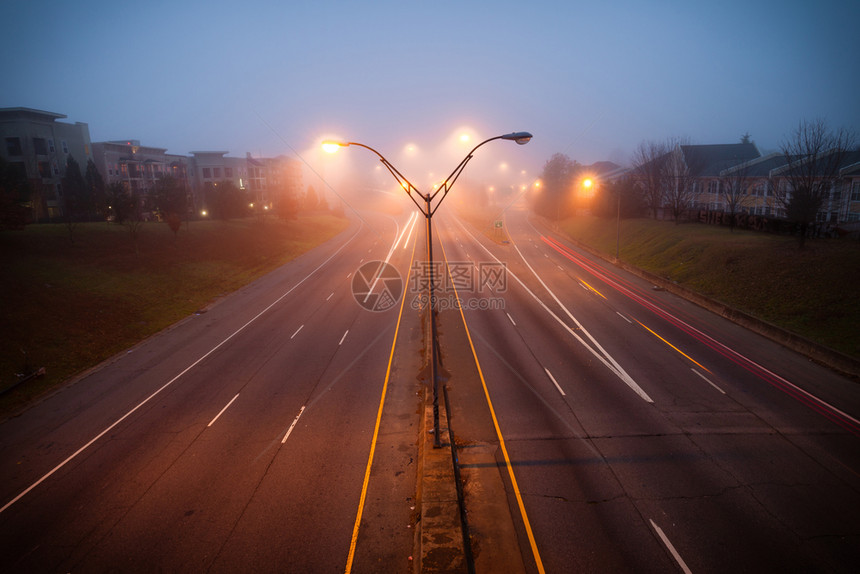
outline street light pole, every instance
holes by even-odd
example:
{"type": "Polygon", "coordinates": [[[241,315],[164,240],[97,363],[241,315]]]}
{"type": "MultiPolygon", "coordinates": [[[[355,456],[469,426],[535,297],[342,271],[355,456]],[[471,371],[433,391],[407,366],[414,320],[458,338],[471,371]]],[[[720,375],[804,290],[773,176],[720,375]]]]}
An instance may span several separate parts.
{"type": "Polygon", "coordinates": [[[426,250],[429,273],[428,290],[428,306],[431,342],[430,375],[433,388],[434,448],[441,448],[441,441],[439,425],[437,332],[435,317],[435,284],[432,239],[432,217],[478,148],[491,141],[502,139],[513,141],[520,145],[528,143],[533,136],[527,132],[513,132],[513,133],[497,136],[487,139],[475,146],[436,190],[423,194],[395,167],[378,151],[367,145],[355,142],[345,142],[327,141],[322,144],[324,150],[332,153],[341,147],[356,146],[365,148],[375,154],[398,182],[425,217],[426,227],[426,250]],[[433,201],[441,191],[442,195],[434,206],[433,201]],[[423,200],[423,205],[414,197],[413,192],[423,200]]]}

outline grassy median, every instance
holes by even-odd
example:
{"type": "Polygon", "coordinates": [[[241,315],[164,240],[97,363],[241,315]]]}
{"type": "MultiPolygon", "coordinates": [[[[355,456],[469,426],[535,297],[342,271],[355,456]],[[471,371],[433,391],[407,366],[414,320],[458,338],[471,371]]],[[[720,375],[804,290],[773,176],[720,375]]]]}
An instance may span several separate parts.
{"type": "Polygon", "coordinates": [[[45,376],[28,381],[0,395],[0,413],[12,410],[79,372],[94,365],[274,269],[338,234],[348,226],[348,220],[327,214],[303,214],[293,221],[250,219],[226,221],[197,221],[183,226],[175,236],[165,223],[150,223],[142,225],[136,243],[125,226],[106,223],[79,224],[74,230],[72,243],[65,224],[30,225],[22,231],[0,231],[0,391],[12,386],[26,369],[46,367],[45,376]]]}
{"type": "MultiPolygon", "coordinates": [[[[857,240],[809,239],[803,249],[798,248],[798,238],[694,223],[678,224],[647,219],[634,219],[621,222],[620,260],[682,285],[766,321],[851,356],[860,358],[860,244],[857,240]]],[[[578,216],[562,222],[562,229],[571,237],[611,257],[616,253],[617,221],[585,216],[578,216]]]]}

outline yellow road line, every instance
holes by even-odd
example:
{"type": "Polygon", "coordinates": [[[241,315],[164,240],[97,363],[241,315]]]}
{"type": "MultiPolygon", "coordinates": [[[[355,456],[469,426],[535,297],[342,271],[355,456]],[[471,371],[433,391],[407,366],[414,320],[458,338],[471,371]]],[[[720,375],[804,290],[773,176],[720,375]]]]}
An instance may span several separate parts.
{"type": "MultiPolygon", "coordinates": [[[[407,295],[405,287],[408,283],[409,275],[405,281],[401,304],[395,330],[384,381],[368,459],[361,492],[357,514],[354,526],[345,570],[345,574],[350,574],[354,558],[358,535],[367,493],[373,460],[378,437],[388,384],[389,383],[394,354],[405,302],[407,295]]],[[[411,273],[412,263],[414,256],[415,244],[414,242],[409,267],[411,273]]]]}
{"type": "Polygon", "coordinates": [[[580,282],[583,283],[586,287],[606,300],[608,299],[601,293],[596,289],[582,279],[579,279],[580,282]]]}
{"type": "MultiPolygon", "coordinates": [[[[522,498],[505,443],[495,412],[488,389],[463,311],[463,305],[458,305],[462,320],[486,399],[505,463],[529,541],[538,572],[542,574],[545,572],[524,505],[522,498]]],[[[455,282],[451,276],[449,267],[449,275],[455,292],[455,296],[459,301],[459,295],[457,291],[455,282]]],[[[444,246],[440,240],[444,257],[447,262],[444,246]]]]}
{"type": "Polygon", "coordinates": [[[711,374],[711,371],[693,359],[688,355],[670,343],[651,329],[646,326],[639,321],[634,319],[637,323],[673,349],[680,354],[701,368],[711,374]]]}

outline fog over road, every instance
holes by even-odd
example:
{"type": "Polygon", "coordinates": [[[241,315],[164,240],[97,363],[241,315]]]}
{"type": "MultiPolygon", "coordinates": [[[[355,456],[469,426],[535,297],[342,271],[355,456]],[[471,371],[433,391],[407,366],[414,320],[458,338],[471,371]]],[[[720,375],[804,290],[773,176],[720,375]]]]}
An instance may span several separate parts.
{"type": "MultiPolygon", "coordinates": [[[[475,554],[511,552],[510,571],[622,571],[852,571],[860,557],[860,386],[786,349],[584,253],[514,207],[503,215],[510,241],[494,240],[442,209],[434,219],[436,260],[447,262],[437,287],[442,357],[475,554]],[[518,548],[494,548],[495,534],[481,517],[501,509],[514,526],[518,548]],[[481,488],[497,480],[503,489],[481,488]]],[[[396,216],[363,213],[345,233],[112,360],[0,426],[0,572],[171,571],[410,572],[417,519],[418,444],[424,385],[420,379],[424,334],[416,305],[423,290],[423,222],[409,211],[396,216]],[[402,281],[396,302],[379,296],[359,302],[353,294],[364,280],[380,296],[397,281],[369,281],[362,264],[387,260],[402,281]]]]}

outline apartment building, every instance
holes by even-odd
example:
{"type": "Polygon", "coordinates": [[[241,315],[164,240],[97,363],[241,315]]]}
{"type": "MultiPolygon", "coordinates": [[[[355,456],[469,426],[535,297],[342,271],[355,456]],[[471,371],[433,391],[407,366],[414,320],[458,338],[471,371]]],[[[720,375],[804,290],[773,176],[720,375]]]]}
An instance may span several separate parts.
{"type": "Polygon", "coordinates": [[[63,215],[62,179],[65,175],[66,163],[69,156],[74,157],[83,172],[89,160],[93,159],[88,124],[80,122],[70,123],[57,121],[68,117],[62,114],[23,107],[0,108],[0,154],[11,166],[25,174],[32,190],[32,219],[36,221],[56,218],[63,215]]]}
{"type": "Polygon", "coordinates": [[[188,158],[182,155],[168,154],[166,148],[161,148],[141,145],[139,140],[129,139],[93,143],[93,160],[106,185],[120,183],[128,190],[138,195],[146,208],[146,201],[160,178],[167,175],[174,177],[181,185],[190,191],[188,183],[188,158]]]}
{"type": "Polygon", "coordinates": [[[227,181],[231,182],[235,188],[246,194],[250,206],[254,209],[269,209],[273,207],[286,196],[291,194],[298,196],[302,186],[302,176],[300,163],[296,160],[283,156],[272,158],[254,157],[248,152],[244,158],[228,157],[228,151],[192,151],[189,160],[189,179],[198,205],[203,209],[207,201],[207,189],[227,181]]]}

